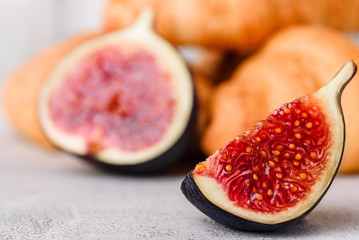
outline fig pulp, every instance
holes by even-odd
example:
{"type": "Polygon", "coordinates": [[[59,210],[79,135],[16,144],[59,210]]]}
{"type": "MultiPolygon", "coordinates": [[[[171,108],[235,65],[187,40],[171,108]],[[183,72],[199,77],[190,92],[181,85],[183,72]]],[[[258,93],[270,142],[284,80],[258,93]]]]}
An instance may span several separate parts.
{"type": "Polygon", "coordinates": [[[344,147],[344,120],[341,109],[340,100],[343,89],[356,73],[356,65],[349,61],[331,82],[316,92],[299,98],[275,110],[265,119],[231,141],[224,147],[213,154],[204,162],[199,163],[193,171],[187,175],[182,184],[182,190],[187,199],[200,210],[215,220],[226,225],[243,230],[258,231],[272,230],[297,221],[310,212],[318,203],[329,187],[339,167],[344,147]]]}
{"type": "Polygon", "coordinates": [[[116,166],[129,171],[145,172],[154,171],[166,166],[181,155],[189,143],[192,130],[194,111],[194,93],[191,76],[181,57],[171,45],[155,34],[152,30],[152,14],[151,10],[145,10],[138,20],[130,28],[92,39],[82,44],[62,60],[50,75],[43,88],[39,100],[39,119],[46,135],[54,144],[66,151],[83,156],[87,156],[107,165],[116,166]]]}

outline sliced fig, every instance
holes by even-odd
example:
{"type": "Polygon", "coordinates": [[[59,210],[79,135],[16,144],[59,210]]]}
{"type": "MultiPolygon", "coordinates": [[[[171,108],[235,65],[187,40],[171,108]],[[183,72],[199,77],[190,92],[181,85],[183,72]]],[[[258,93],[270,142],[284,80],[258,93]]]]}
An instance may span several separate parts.
{"type": "Polygon", "coordinates": [[[92,39],[82,44],[64,58],[55,68],[44,85],[39,98],[39,117],[41,125],[46,135],[55,145],[64,150],[79,155],[89,157],[107,165],[122,167],[127,170],[144,172],[153,171],[166,166],[182,154],[190,141],[195,111],[194,102],[194,93],[192,79],[186,65],[174,47],[154,33],[152,29],[153,14],[148,8],[131,27],[123,30],[92,39]]]}
{"type": "Polygon", "coordinates": [[[193,171],[187,175],[181,186],[182,191],[189,201],[201,211],[218,222],[240,230],[257,231],[273,230],[302,219],[306,215],[317,205],[328,189],[335,176],[340,164],[344,148],[345,136],[344,120],[341,107],[340,100],[343,89],[356,73],[356,65],[352,62],[348,62],[334,78],[334,79],[315,93],[303,96],[275,110],[266,118],[258,123],[241,135],[231,141],[204,161],[199,163],[193,171]]]}

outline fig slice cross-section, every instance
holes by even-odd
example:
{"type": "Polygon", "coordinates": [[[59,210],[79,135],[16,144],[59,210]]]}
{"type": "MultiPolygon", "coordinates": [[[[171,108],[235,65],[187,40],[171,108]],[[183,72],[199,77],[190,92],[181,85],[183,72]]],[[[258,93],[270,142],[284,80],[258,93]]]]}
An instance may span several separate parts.
{"type": "Polygon", "coordinates": [[[195,105],[192,77],[183,59],[172,45],[156,34],[152,28],[154,15],[150,9],[146,9],[130,27],[96,37],[79,45],[59,62],[49,76],[42,89],[39,99],[39,119],[44,132],[51,142],[65,151],[82,156],[99,164],[129,172],[152,172],[165,167],[181,156],[189,146],[194,127],[195,105]]]}

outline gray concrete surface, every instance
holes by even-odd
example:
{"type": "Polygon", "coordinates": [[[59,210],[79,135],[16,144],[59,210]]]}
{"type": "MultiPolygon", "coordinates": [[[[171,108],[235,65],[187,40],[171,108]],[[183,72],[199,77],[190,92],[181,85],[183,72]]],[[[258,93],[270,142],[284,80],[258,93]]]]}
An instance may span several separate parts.
{"type": "Polygon", "coordinates": [[[165,174],[154,176],[142,177],[108,174],[66,154],[47,152],[32,145],[12,134],[2,134],[0,140],[0,239],[318,239],[359,239],[359,194],[357,190],[359,183],[359,176],[339,176],[319,206],[302,222],[277,232],[267,233],[252,233],[233,230],[216,223],[201,213],[186,200],[178,188],[188,168],[193,167],[188,164],[184,166],[178,165],[165,174]]]}

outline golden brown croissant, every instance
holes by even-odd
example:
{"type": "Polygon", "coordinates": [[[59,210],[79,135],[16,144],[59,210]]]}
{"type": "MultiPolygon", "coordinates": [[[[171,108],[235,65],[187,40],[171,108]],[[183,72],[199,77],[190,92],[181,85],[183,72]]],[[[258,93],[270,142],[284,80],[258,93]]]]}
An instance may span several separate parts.
{"type": "Polygon", "coordinates": [[[144,7],[151,7],[156,13],[156,30],[170,41],[176,44],[196,44],[206,46],[237,50],[244,52],[248,52],[259,47],[270,34],[281,27],[296,23],[305,23],[320,24],[344,30],[359,30],[359,0],[234,0],[145,0],[110,0],[105,10],[105,29],[110,30],[122,28],[130,24],[144,7]]]}
{"type": "Polygon", "coordinates": [[[5,82],[3,97],[3,106],[6,114],[17,131],[29,139],[34,141],[45,147],[51,147],[52,145],[47,139],[43,133],[39,124],[37,116],[37,101],[40,89],[42,85],[53,68],[68,52],[86,40],[87,40],[96,35],[94,34],[81,34],[56,44],[45,49],[16,70],[5,82]]]}
{"type": "MultiPolygon", "coordinates": [[[[215,91],[210,111],[210,123],[202,139],[202,148],[209,155],[261,119],[265,117],[275,108],[283,103],[292,101],[295,96],[299,96],[316,91],[335,75],[337,70],[346,62],[352,59],[359,63],[359,50],[346,36],[333,30],[311,26],[297,26],[282,30],[272,37],[259,52],[246,60],[239,66],[229,81],[222,83],[215,91]]],[[[359,75],[354,78],[349,87],[344,91],[342,103],[347,130],[346,145],[343,161],[340,171],[345,172],[359,171],[359,149],[356,142],[359,137],[359,75]]]]}

